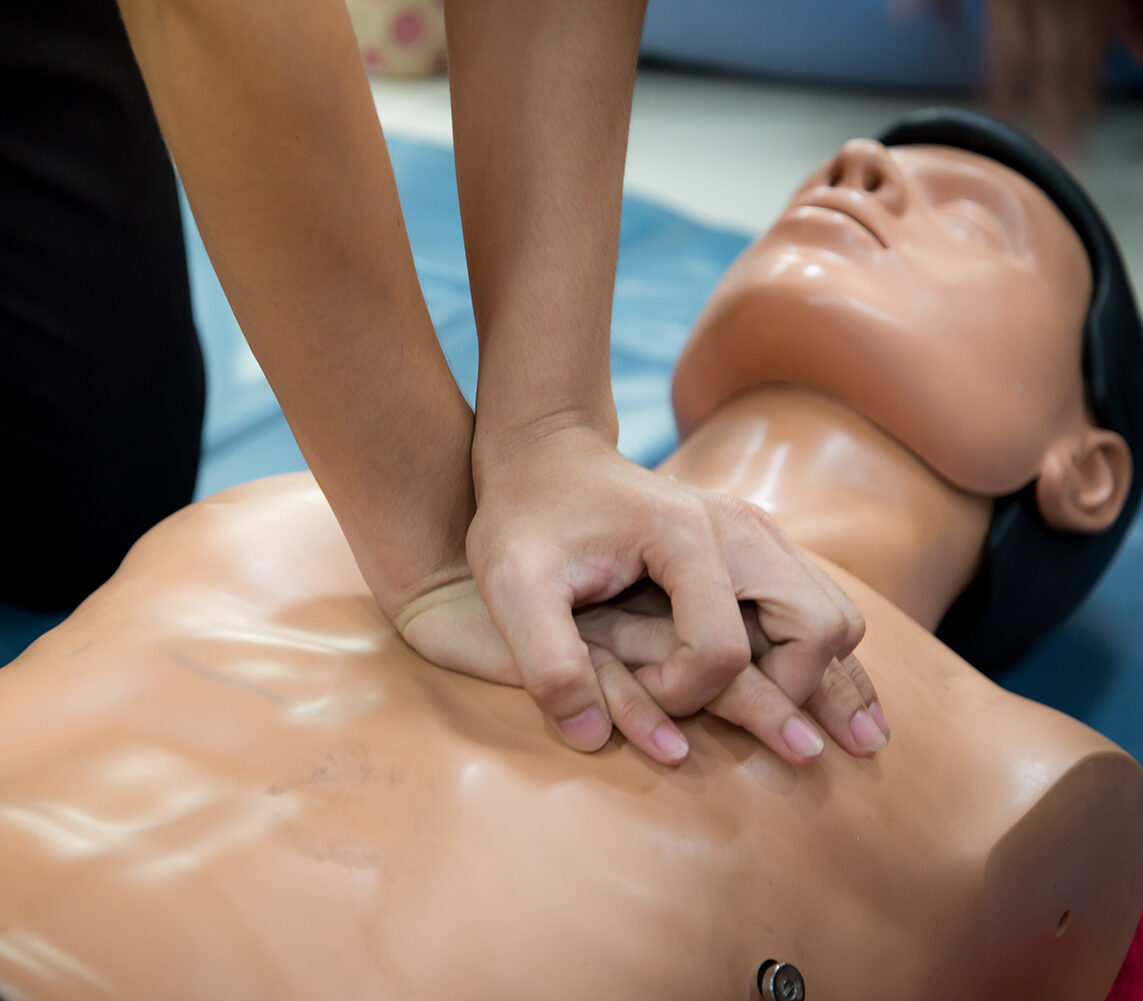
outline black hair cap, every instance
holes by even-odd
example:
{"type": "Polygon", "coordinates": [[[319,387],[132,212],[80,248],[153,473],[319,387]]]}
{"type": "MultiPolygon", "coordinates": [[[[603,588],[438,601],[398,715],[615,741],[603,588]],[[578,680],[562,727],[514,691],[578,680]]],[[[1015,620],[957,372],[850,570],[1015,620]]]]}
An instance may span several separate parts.
{"type": "Polygon", "coordinates": [[[1083,364],[1088,398],[1100,426],[1114,430],[1126,440],[1135,462],[1135,472],[1122,513],[1108,530],[1096,535],[1069,534],[1050,529],[1039,514],[1033,484],[996,501],[981,569],[944,618],[936,634],[962,656],[982,669],[997,668],[1018,658],[1083,600],[1114,556],[1138,509],[1143,477],[1143,329],[1122,256],[1106,222],[1082,188],[1053,156],[1023,133],[982,113],[952,107],[926,109],[905,117],[881,134],[880,141],[887,146],[913,144],[949,146],[982,155],[1018,172],[1044,191],[1075,229],[1088,253],[1094,287],[1083,333],[1083,364]]]}

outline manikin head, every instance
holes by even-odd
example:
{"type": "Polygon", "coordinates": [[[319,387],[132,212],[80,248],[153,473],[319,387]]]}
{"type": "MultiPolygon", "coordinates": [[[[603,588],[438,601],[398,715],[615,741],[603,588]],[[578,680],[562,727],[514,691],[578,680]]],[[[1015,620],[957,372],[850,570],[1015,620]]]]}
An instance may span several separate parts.
{"type": "Polygon", "coordinates": [[[1110,559],[1139,497],[1131,473],[1132,445],[1143,444],[1143,419],[1123,371],[1143,373],[1143,337],[1115,245],[1086,196],[1051,158],[1023,136],[977,113],[939,109],[906,119],[878,141],[853,140],[808,177],[776,224],[733,265],[696,326],[676,373],[675,406],[683,434],[734,393],[765,383],[791,383],[820,390],[848,405],[905,444],[946,480],[971,493],[997,499],[981,572],[942,623],[940,635],[981,667],[1014,657],[1076,605],[1110,559]],[[1109,366],[1107,348],[1122,356],[1109,366]]]}

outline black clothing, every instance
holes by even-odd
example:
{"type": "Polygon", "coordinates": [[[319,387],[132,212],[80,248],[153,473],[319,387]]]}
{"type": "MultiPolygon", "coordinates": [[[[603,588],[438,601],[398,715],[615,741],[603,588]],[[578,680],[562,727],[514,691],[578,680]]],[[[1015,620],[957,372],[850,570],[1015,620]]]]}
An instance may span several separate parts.
{"type": "Polygon", "coordinates": [[[11,0],[0,7],[0,600],[31,607],[56,608],[74,605],[107,578],[139,534],[192,499],[199,458],[204,392],[203,357],[193,325],[175,177],[114,0],[11,0]]]}

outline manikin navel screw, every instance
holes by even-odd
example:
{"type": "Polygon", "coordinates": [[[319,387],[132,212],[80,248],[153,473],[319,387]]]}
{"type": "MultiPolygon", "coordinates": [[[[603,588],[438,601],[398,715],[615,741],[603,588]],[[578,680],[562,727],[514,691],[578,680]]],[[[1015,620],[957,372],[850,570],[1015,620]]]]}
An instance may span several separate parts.
{"type": "Polygon", "coordinates": [[[794,965],[769,959],[762,963],[757,972],[757,985],[764,1001],[805,1001],[805,988],[802,976],[794,965]]]}

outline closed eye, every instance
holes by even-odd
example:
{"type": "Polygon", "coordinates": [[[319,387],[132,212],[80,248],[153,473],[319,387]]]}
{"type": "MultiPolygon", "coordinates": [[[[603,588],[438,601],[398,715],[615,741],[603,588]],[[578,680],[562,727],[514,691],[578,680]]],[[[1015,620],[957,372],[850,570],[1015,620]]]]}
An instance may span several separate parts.
{"type": "Polygon", "coordinates": [[[991,212],[976,202],[966,199],[957,199],[937,206],[937,211],[946,227],[961,239],[976,242],[1003,251],[1012,251],[1013,249],[1005,229],[991,212]]]}

